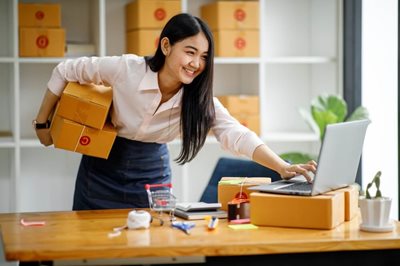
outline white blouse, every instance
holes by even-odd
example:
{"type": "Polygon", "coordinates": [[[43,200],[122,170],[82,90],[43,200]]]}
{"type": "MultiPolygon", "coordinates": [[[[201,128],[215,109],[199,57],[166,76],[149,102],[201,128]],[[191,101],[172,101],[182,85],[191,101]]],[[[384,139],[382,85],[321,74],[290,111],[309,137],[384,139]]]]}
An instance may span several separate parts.
{"type": "MultiPolygon", "coordinates": [[[[48,83],[49,90],[60,97],[67,82],[78,82],[82,84],[102,84],[113,87],[113,101],[111,113],[112,122],[118,131],[118,136],[133,140],[145,142],[166,143],[172,141],[180,135],[180,120],[182,89],[157,109],[161,99],[161,94],[158,84],[157,73],[152,71],[146,64],[144,58],[130,54],[121,56],[93,57],[83,57],[76,59],[68,59],[56,66],[48,83]]],[[[244,155],[251,158],[255,149],[264,142],[257,135],[242,125],[228,113],[227,109],[214,96],[214,102],[216,117],[212,130],[216,138],[221,144],[222,148],[238,155],[244,155]]]]}

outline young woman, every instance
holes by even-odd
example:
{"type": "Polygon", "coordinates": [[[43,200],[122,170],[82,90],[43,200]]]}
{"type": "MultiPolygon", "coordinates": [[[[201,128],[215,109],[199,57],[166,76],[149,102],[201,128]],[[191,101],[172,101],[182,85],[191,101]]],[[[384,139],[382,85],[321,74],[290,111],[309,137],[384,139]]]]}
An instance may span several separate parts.
{"type": "Polygon", "coordinates": [[[223,148],[237,154],[245,155],[255,161],[278,172],[285,179],[300,174],[311,180],[307,171],[315,171],[316,165],[314,161],[307,164],[291,165],[284,161],[264,144],[255,134],[229,115],[227,111],[213,95],[213,65],[214,49],[212,35],[207,25],[200,19],[189,14],[179,14],[170,19],[162,31],[157,49],[153,57],[141,57],[131,54],[120,56],[115,56],[69,59],[57,65],[48,83],[48,87],[35,121],[37,128],[36,133],[42,144],[46,146],[53,144],[46,123],[67,82],[105,84],[113,87],[113,103],[111,113],[112,122],[118,130],[118,135],[107,160],[83,155],[78,172],[75,189],[73,210],[93,209],[149,207],[144,184],[170,183],[171,173],[166,143],[180,136],[182,140],[181,152],[175,160],[181,164],[191,161],[203,146],[210,128],[223,148]]]}

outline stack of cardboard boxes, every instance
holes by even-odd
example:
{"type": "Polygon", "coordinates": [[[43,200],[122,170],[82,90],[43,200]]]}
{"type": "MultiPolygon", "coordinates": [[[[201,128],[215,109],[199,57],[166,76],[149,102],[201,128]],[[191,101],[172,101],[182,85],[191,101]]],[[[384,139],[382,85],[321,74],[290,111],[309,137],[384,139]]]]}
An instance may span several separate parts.
{"type": "Polygon", "coordinates": [[[157,47],[161,30],[169,19],[175,15],[181,12],[181,4],[180,0],[135,0],[126,5],[125,9],[126,13],[126,52],[144,56],[149,55],[153,55],[157,47]]]}
{"type": "Polygon", "coordinates": [[[201,6],[201,18],[204,19],[212,30],[215,42],[215,55],[221,57],[259,57],[259,5],[258,1],[217,1],[212,3],[201,6]]]}
{"type": "Polygon", "coordinates": [[[221,96],[217,96],[220,101],[233,117],[237,119],[241,124],[247,127],[258,135],[260,134],[259,97],[255,95],[225,95],[221,96]]]}
{"type": "Polygon", "coordinates": [[[65,30],[61,26],[61,8],[60,4],[49,4],[23,3],[19,3],[19,56],[24,57],[63,57],[65,52],[65,30]]]}
{"type": "Polygon", "coordinates": [[[55,147],[101,158],[107,158],[117,134],[115,129],[108,120],[109,112],[112,102],[112,88],[108,87],[90,84],[91,85],[81,85],[77,83],[69,82],[64,90],[52,119],[50,131],[55,147]]]}

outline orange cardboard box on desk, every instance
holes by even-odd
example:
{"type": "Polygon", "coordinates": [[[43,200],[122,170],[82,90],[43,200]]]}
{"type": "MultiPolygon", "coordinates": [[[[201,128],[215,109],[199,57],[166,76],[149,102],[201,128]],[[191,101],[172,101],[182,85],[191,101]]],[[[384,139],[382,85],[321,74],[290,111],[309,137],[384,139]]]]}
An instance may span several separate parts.
{"type": "Polygon", "coordinates": [[[82,85],[70,82],[67,85],[61,97],[53,117],[50,130],[55,147],[101,158],[107,159],[117,134],[116,129],[107,120],[112,101],[112,88],[103,86],[93,85],[82,85]]]}
{"type": "Polygon", "coordinates": [[[285,195],[267,193],[253,192],[250,197],[251,203],[250,220],[254,225],[268,226],[292,227],[318,229],[332,229],[344,222],[352,220],[358,213],[358,198],[359,190],[356,185],[352,185],[345,188],[339,189],[315,196],[307,196],[285,195]]]}

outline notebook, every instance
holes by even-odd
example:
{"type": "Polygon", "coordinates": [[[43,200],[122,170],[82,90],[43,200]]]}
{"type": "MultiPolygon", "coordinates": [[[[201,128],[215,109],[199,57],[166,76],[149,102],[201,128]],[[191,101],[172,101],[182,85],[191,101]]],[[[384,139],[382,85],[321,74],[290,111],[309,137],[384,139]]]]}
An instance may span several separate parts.
{"type": "Polygon", "coordinates": [[[312,183],[308,183],[304,177],[299,178],[297,177],[290,180],[281,180],[266,184],[250,187],[249,190],[272,193],[289,194],[311,196],[321,194],[333,190],[348,186],[354,183],[356,176],[362,152],[367,128],[371,120],[359,120],[357,121],[345,122],[327,125],[323,141],[322,142],[318,158],[318,166],[312,183]]]}

